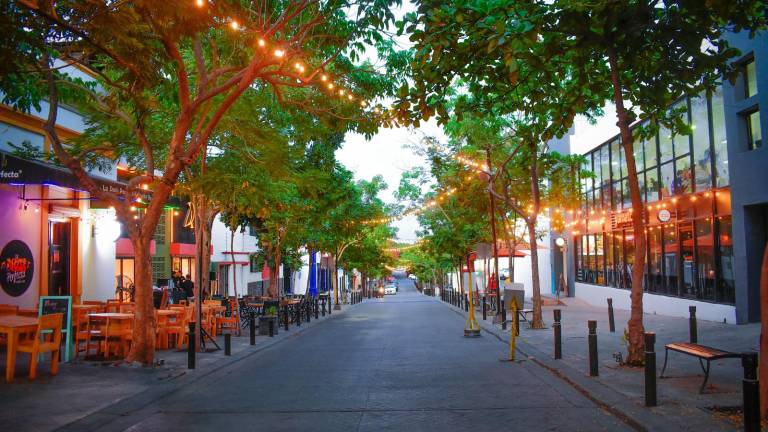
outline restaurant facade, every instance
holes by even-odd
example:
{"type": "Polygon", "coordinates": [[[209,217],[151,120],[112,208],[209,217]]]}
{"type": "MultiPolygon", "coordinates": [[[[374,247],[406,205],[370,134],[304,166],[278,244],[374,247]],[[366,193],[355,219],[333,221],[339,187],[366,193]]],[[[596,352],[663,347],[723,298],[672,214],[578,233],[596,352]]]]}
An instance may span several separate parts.
{"type": "MultiPolygon", "coordinates": [[[[640,122],[633,128],[636,137],[633,150],[642,198],[647,242],[644,284],[644,312],[687,317],[689,306],[696,306],[699,318],[728,323],[759,322],[759,284],[760,264],[768,230],[768,146],[764,145],[761,131],[768,127],[768,115],[761,107],[768,107],[768,54],[765,34],[751,40],[740,34],[730,34],[728,38],[743,54],[735,63],[740,72],[734,83],[727,81],[695,98],[681,98],[672,107],[693,130],[690,135],[674,135],[663,127],[646,139],[637,132],[647,124],[640,122]]],[[[615,136],[586,153],[583,169],[594,174],[581,180],[582,206],[570,213],[570,232],[566,233],[568,261],[566,265],[572,295],[601,306],[611,297],[617,307],[628,309],[634,257],[634,240],[626,163],[619,137],[615,136]]]]}

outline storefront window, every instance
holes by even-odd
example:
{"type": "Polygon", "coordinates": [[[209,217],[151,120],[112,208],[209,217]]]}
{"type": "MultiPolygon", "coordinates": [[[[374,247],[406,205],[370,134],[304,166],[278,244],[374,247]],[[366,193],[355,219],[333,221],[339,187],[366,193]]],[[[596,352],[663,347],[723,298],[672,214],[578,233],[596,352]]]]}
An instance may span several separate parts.
{"type": "Polygon", "coordinates": [[[619,168],[620,152],[620,146],[619,141],[620,140],[616,139],[610,143],[611,157],[611,174],[613,181],[617,180],[621,178],[620,167],[619,168]]]}
{"type": "Polygon", "coordinates": [[[604,270],[604,253],[603,234],[595,234],[595,246],[596,268],[596,283],[600,285],[605,285],[604,270]]]}
{"type": "Polygon", "coordinates": [[[622,206],[625,210],[626,209],[631,207],[631,198],[629,186],[628,181],[627,179],[623,179],[621,182],[622,188],[622,206]]]}
{"type": "Polygon", "coordinates": [[[595,283],[596,279],[596,271],[595,254],[594,247],[595,249],[594,234],[585,236],[587,240],[585,258],[587,270],[586,277],[586,281],[589,283],[595,283]]]}
{"type": "Polygon", "coordinates": [[[708,189],[712,187],[711,159],[708,110],[706,97],[691,98],[691,110],[693,134],[693,155],[694,165],[695,187],[696,191],[700,191],[708,189]]]}
{"type": "Polygon", "coordinates": [[[609,232],[604,235],[605,266],[606,276],[606,285],[611,286],[615,286],[615,274],[613,254],[613,242],[615,241],[611,232],[609,232]]]}
{"type": "Polygon", "coordinates": [[[656,140],[656,137],[651,137],[644,145],[645,164],[646,168],[650,168],[655,167],[658,163],[656,140]]]}
{"type": "Polygon", "coordinates": [[[711,97],[712,115],[713,141],[716,173],[717,177],[717,186],[724,186],[729,184],[729,173],[727,147],[727,142],[725,125],[724,106],[722,91],[722,86],[717,86],[711,97]]]}
{"type": "Polygon", "coordinates": [[[631,289],[632,283],[632,270],[634,263],[635,250],[634,245],[634,236],[632,231],[625,231],[624,242],[625,259],[623,269],[622,267],[623,287],[626,289],[631,289]]]}
{"type": "Polygon", "coordinates": [[[574,241],[575,247],[574,253],[576,262],[576,281],[584,281],[584,274],[583,270],[584,268],[583,251],[584,249],[582,245],[584,238],[583,236],[577,236],[574,241]]]}
{"type": "MultiPolygon", "coordinates": [[[[690,153],[690,135],[677,134],[673,136],[673,144],[675,156],[676,158],[690,153]]],[[[679,117],[685,124],[689,122],[687,110],[687,104],[685,101],[676,105],[675,105],[674,109],[684,108],[686,110],[680,114],[679,117]]]]}
{"type": "Polygon", "coordinates": [[[621,182],[613,182],[613,185],[611,193],[612,197],[612,209],[619,209],[621,206],[622,199],[621,186],[621,182]]]}
{"type": "Polygon", "coordinates": [[[720,258],[719,262],[720,270],[720,274],[718,280],[718,287],[716,295],[716,301],[722,303],[727,303],[731,304],[735,303],[735,286],[733,266],[732,224],[730,216],[718,217],[718,246],[720,258]]]}
{"type": "Polygon", "coordinates": [[[130,290],[133,285],[134,287],[135,275],[134,265],[135,261],[134,258],[117,258],[115,261],[115,292],[130,290]]]}
{"type": "Polygon", "coordinates": [[[610,185],[610,165],[609,150],[607,146],[601,146],[600,151],[600,163],[602,178],[602,184],[604,188],[610,185]]]}
{"type": "Polygon", "coordinates": [[[669,197],[674,193],[674,183],[675,179],[674,172],[674,167],[672,162],[664,163],[660,168],[661,175],[660,182],[660,194],[662,199],[669,197]]]}
{"type": "Polygon", "coordinates": [[[659,199],[659,190],[658,169],[654,168],[646,171],[645,176],[646,179],[645,184],[645,192],[646,202],[653,202],[659,199]]]}
{"type": "Polygon", "coordinates": [[[648,262],[649,272],[647,289],[651,292],[663,292],[662,267],[662,254],[661,231],[660,227],[649,227],[647,236],[649,248],[648,262]]]}
{"type": "Polygon", "coordinates": [[[661,159],[661,163],[667,162],[673,158],[673,151],[672,138],[671,131],[665,127],[661,126],[658,133],[659,137],[659,147],[661,159]]]}
{"type": "Polygon", "coordinates": [[[704,218],[695,220],[696,242],[696,276],[700,297],[706,300],[715,301],[715,273],[714,240],[712,228],[711,218],[704,218]]]}
{"type": "Polygon", "coordinates": [[[690,193],[693,191],[692,186],[692,174],[690,164],[690,156],[686,156],[675,160],[675,166],[674,195],[690,193]]]}
{"type": "Polygon", "coordinates": [[[677,256],[678,249],[677,234],[674,226],[664,226],[662,229],[663,248],[664,258],[663,262],[664,276],[664,287],[663,292],[673,295],[678,295],[678,261],[677,256]]]}
{"type": "Polygon", "coordinates": [[[196,274],[195,269],[195,259],[191,257],[172,257],[172,271],[175,273],[180,271],[183,276],[190,275],[192,280],[195,281],[196,274]]]}
{"type": "Polygon", "coordinates": [[[614,236],[613,249],[614,253],[616,277],[616,282],[615,287],[620,288],[624,288],[623,267],[624,262],[623,247],[624,242],[623,235],[621,231],[615,231],[614,236]]]}
{"type": "Polygon", "coordinates": [[[694,298],[698,297],[696,291],[694,283],[694,242],[693,227],[691,222],[679,223],[679,231],[681,251],[680,258],[681,262],[680,267],[682,271],[681,288],[681,296],[694,298]]]}

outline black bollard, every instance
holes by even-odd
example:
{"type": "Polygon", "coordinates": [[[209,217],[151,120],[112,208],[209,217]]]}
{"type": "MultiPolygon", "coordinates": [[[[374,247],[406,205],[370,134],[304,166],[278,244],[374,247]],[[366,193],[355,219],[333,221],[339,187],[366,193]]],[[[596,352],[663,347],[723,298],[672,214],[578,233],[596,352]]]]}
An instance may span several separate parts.
{"type": "Polygon", "coordinates": [[[615,332],[615,328],[614,313],[613,307],[612,298],[607,298],[608,307],[609,329],[610,332],[615,332]]]}
{"type": "MultiPolygon", "coordinates": [[[[322,304],[322,316],[325,316],[326,312],[326,297],[323,297],[322,304]]],[[[316,318],[317,320],[317,315],[316,318]]]]}
{"type": "Polygon", "coordinates": [[[294,305],[295,311],[295,322],[297,326],[301,326],[302,319],[301,314],[301,305],[300,303],[294,305]]]}
{"type": "Polygon", "coordinates": [[[274,337],[274,332],[275,328],[274,327],[275,322],[274,319],[270,319],[269,322],[269,337],[274,337]]]}
{"type": "Polygon", "coordinates": [[[644,337],[645,351],[645,406],[650,407],[657,406],[657,394],[656,371],[655,335],[653,332],[646,332],[644,337]]]}
{"type": "MultiPolygon", "coordinates": [[[[316,298],[314,303],[314,307],[315,319],[319,319],[319,298],[316,298]]],[[[323,316],[325,315],[325,311],[323,307],[323,316]]]]}
{"type": "Polygon", "coordinates": [[[689,306],[689,325],[690,343],[697,343],[697,325],[696,310],[696,306],[689,306]]]}
{"type": "Polygon", "coordinates": [[[332,315],[333,297],[329,295],[328,300],[328,315],[332,315]]]}
{"type": "Polygon", "coordinates": [[[507,326],[507,322],[505,305],[503,301],[501,304],[501,320],[502,330],[506,330],[507,326]]]}
{"type": "Polygon", "coordinates": [[[189,323],[188,330],[188,369],[195,369],[196,363],[196,354],[195,341],[196,337],[195,332],[195,323],[189,323]]]}
{"type": "Polygon", "coordinates": [[[231,354],[231,334],[229,333],[225,333],[224,336],[224,352],[225,356],[230,356],[231,354]]]}
{"type": "Polygon", "coordinates": [[[598,360],[597,339],[596,328],[598,323],[594,320],[588,320],[588,332],[589,330],[588,339],[589,363],[589,372],[590,376],[598,376],[598,360]]]}
{"type": "Polygon", "coordinates": [[[553,326],[554,336],[554,359],[562,359],[562,346],[561,323],[561,310],[556,309],[553,310],[554,320],[553,326]]]}
{"type": "Polygon", "coordinates": [[[252,310],[249,314],[249,319],[250,341],[250,345],[255,345],[256,333],[255,313],[252,310]]]}
{"type": "Polygon", "coordinates": [[[290,321],[289,313],[287,305],[286,304],[283,308],[284,320],[284,330],[287,331],[289,330],[289,319],[290,321]]]}
{"type": "Polygon", "coordinates": [[[468,312],[469,310],[469,305],[468,294],[465,294],[464,297],[464,306],[465,312],[468,312]]]}
{"type": "Polygon", "coordinates": [[[482,297],[482,308],[483,320],[485,321],[487,318],[487,307],[486,298],[484,294],[482,297]]]}
{"type": "Polygon", "coordinates": [[[758,355],[756,352],[746,352],[742,354],[742,364],[744,373],[743,378],[743,393],[744,431],[751,432],[759,432],[761,428],[759,390],[759,383],[757,375],[758,355]]]}
{"type": "Polygon", "coordinates": [[[306,301],[308,302],[305,302],[305,307],[306,321],[307,323],[311,322],[312,303],[310,301],[306,301]]]}

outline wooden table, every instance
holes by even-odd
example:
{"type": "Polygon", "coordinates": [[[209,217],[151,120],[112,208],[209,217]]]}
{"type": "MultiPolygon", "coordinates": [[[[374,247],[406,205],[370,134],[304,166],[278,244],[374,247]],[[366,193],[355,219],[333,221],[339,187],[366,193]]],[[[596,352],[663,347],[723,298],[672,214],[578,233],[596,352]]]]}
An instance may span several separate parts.
{"type": "Polygon", "coordinates": [[[175,309],[177,310],[171,309],[158,309],[160,310],[156,310],[158,316],[175,316],[179,314],[181,310],[175,309]]]}
{"type": "Polygon", "coordinates": [[[134,318],[134,314],[130,313],[108,312],[102,312],[98,313],[92,313],[88,314],[89,318],[105,318],[106,320],[104,327],[105,349],[104,354],[106,359],[109,354],[108,344],[108,340],[110,336],[109,332],[110,326],[110,321],[123,321],[120,326],[124,325],[128,321],[132,321],[134,318]]]}
{"type": "Polygon", "coordinates": [[[15,371],[16,349],[19,334],[33,332],[37,330],[39,320],[37,318],[14,315],[4,315],[0,317],[0,333],[5,333],[7,337],[6,372],[6,382],[10,382],[13,380],[15,371]]]}

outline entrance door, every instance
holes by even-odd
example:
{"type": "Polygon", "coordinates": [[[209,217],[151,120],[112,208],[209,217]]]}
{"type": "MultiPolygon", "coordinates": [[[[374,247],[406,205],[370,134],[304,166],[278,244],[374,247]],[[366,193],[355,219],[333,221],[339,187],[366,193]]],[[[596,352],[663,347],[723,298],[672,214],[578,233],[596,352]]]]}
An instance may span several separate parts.
{"type": "Polygon", "coordinates": [[[230,296],[229,291],[229,275],[230,265],[223,265],[219,267],[218,282],[219,288],[219,292],[226,297],[230,296]]]}
{"type": "Polygon", "coordinates": [[[71,222],[55,222],[51,221],[49,224],[49,248],[48,273],[49,277],[48,290],[49,295],[63,296],[70,295],[70,288],[69,284],[70,274],[70,242],[71,222]]]}

